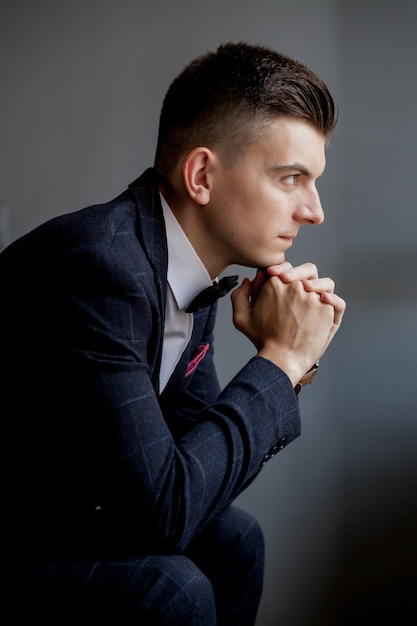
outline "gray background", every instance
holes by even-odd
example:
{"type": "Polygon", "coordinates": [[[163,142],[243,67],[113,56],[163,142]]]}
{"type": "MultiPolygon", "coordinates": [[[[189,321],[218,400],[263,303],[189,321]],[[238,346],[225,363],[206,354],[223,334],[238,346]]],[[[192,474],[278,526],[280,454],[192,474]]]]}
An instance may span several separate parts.
{"type": "MultiPolygon", "coordinates": [[[[417,3],[404,0],[256,0],[177,0],[0,0],[0,248],[49,217],[113,198],[153,160],[160,104],[169,82],[192,57],[225,41],[243,39],[272,46],[307,63],[325,79],[339,104],[340,121],[327,154],[328,166],[320,187],[327,220],[319,229],[304,229],[289,258],[295,263],[313,259],[322,274],[335,277],[338,292],[349,302],[344,325],[324,359],[316,382],[302,391],[303,436],[271,461],[238,502],[257,516],[265,531],[267,550],[265,590],[258,621],[259,626],[408,625],[416,621],[417,488],[416,351],[416,246],[415,197],[417,150],[417,3]]],[[[218,325],[217,361],[222,382],[226,382],[253,353],[250,344],[231,327],[229,300],[224,300],[218,325]]]]}

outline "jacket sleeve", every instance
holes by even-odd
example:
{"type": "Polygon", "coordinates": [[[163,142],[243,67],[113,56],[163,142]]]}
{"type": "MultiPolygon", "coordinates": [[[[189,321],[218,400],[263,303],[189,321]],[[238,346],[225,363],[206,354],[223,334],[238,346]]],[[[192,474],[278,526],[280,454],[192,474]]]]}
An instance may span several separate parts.
{"type": "Polygon", "coordinates": [[[266,462],[299,434],[299,415],[293,389],[285,374],[268,361],[256,356],[240,371],[214,402],[203,409],[193,427],[176,442],[163,416],[149,378],[149,373],[143,364],[112,359],[96,361],[96,357],[77,367],[82,379],[78,387],[80,393],[83,389],[83,408],[78,417],[95,415],[95,423],[89,422],[90,434],[85,428],[77,434],[95,441],[94,475],[97,488],[93,505],[102,507],[130,528],[140,521],[141,531],[146,526],[148,539],[153,537],[156,545],[164,545],[166,550],[182,551],[210,518],[232,502],[241,490],[259,471],[266,462]]]}

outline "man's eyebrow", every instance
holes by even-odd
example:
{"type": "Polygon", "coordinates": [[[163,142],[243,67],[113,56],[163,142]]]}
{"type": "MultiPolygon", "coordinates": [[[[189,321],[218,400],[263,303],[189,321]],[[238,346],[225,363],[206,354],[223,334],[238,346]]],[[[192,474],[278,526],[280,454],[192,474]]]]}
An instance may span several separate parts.
{"type": "MultiPolygon", "coordinates": [[[[293,164],[278,165],[273,167],[272,170],[278,173],[287,173],[297,171],[304,175],[308,177],[312,175],[309,169],[304,165],[298,162],[291,163],[293,164]]],[[[322,177],[322,174],[315,179],[318,180],[322,177]]]]}
{"type": "Polygon", "coordinates": [[[307,176],[311,174],[310,173],[309,171],[305,166],[300,163],[296,162],[295,162],[291,164],[290,164],[275,166],[272,169],[276,171],[276,172],[280,172],[284,173],[296,170],[307,176]]]}

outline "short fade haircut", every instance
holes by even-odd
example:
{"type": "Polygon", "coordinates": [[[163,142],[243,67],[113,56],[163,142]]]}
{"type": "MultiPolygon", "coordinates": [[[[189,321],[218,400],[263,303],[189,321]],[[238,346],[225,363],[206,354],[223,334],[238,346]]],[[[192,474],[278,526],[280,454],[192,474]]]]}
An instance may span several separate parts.
{"type": "Polygon", "coordinates": [[[305,65],[283,54],[263,46],[239,42],[220,45],[217,50],[205,53],[187,65],[171,84],[165,96],[160,115],[159,132],[154,166],[160,175],[169,178],[179,161],[195,148],[201,146],[217,150],[226,164],[231,164],[244,154],[245,149],[259,137],[264,128],[278,117],[289,116],[308,122],[328,140],[336,124],[336,114],[334,101],[325,83],[305,65]]]}

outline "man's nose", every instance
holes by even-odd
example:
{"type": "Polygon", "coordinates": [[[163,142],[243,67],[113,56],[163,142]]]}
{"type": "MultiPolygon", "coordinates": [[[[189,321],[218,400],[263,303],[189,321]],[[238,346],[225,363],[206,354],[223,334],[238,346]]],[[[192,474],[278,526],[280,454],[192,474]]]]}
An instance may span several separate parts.
{"type": "Polygon", "coordinates": [[[316,188],[305,198],[305,201],[299,209],[299,213],[298,218],[305,223],[313,224],[314,225],[318,225],[323,222],[325,217],[319,194],[316,188]]]}

